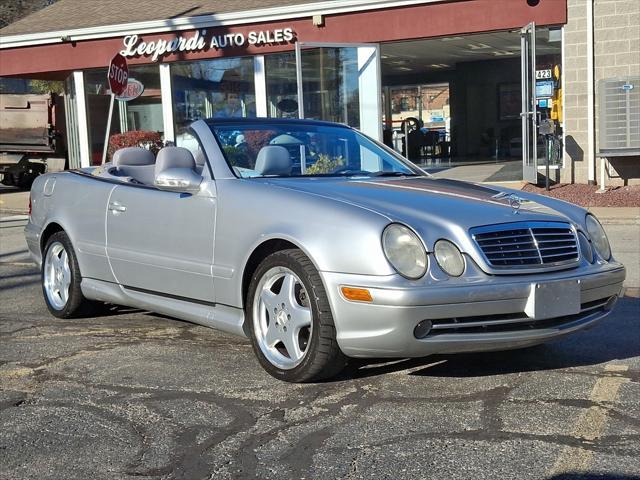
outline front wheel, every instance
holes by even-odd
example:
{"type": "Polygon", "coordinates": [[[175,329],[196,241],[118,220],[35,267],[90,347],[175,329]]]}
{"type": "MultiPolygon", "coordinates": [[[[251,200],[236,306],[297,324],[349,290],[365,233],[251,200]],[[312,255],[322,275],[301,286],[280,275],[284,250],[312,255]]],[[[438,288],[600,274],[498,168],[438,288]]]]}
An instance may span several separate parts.
{"type": "Polygon", "coordinates": [[[70,240],[66,234],[61,231],[54,234],[49,238],[45,246],[42,268],[42,285],[45,301],[50,312],[58,318],[71,318],[83,314],[90,313],[95,304],[84,297],[80,288],[81,276],[76,256],[70,240]]]}
{"type": "Polygon", "coordinates": [[[325,289],[317,271],[310,260],[299,250],[292,249],[274,253],[265,259],[258,267],[251,280],[246,306],[247,320],[254,351],[264,369],[274,377],[288,382],[304,382],[321,380],[336,375],[345,366],[345,358],[337,344],[335,327],[325,289]]]}

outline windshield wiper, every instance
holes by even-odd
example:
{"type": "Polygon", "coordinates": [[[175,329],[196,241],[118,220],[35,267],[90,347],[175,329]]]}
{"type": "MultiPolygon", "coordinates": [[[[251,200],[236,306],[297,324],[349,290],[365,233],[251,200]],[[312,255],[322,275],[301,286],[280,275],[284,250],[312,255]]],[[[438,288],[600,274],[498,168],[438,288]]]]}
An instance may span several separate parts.
{"type": "Polygon", "coordinates": [[[391,171],[383,172],[372,173],[371,175],[377,177],[401,177],[418,176],[417,174],[413,173],[391,171]]]}

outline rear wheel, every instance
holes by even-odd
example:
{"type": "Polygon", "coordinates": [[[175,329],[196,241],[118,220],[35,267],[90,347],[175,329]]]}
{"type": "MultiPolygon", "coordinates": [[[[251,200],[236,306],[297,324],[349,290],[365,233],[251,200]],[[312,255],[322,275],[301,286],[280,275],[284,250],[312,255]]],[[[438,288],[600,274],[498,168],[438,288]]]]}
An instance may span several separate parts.
{"type": "Polygon", "coordinates": [[[335,328],[326,292],[319,275],[312,263],[301,251],[292,249],[274,253],[265,259],[258,267],[251,280],[246,310],[253,348],[263,368],[273,376],[284,381],[295,382],[316,381],[336,375],[345,366],[345,358],[337,345],[335,328]]]}
{"type": "Polygon", "coordinates": [[[41,277],[44,297],[49,311],[58,318],[70,318],[88,313],[92,310],[94,303],[86,299],[82,293],[80,286],[82,277],[81,277],[75,252],[67,235],[63,232],[56,232],[48,240],[45,246],[41,277]]]}

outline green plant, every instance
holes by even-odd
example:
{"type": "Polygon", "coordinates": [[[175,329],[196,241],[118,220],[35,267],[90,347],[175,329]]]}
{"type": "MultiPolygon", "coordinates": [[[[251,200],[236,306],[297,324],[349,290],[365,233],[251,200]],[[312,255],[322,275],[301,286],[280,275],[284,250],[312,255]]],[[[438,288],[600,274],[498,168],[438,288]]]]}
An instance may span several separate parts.
{"type": "Polygon", "coordinates": [[[341,167],[345,165],[345,161],[342,156],[339,156],[334,158],[328,155],[324,154],[320,154],[317,161],[312,165],[306,168],[306,174],[314,175],[315,174],[326,174],[331,173],[341,167]]]}
{"type": "Polygon", "coordinates": [[[232,167],[239,167],[250,168],[249,163],[249,159],[247,155],[243,149],[232,145],[226,145],[222,148],[224,151],[224,153],[232,167]]]}

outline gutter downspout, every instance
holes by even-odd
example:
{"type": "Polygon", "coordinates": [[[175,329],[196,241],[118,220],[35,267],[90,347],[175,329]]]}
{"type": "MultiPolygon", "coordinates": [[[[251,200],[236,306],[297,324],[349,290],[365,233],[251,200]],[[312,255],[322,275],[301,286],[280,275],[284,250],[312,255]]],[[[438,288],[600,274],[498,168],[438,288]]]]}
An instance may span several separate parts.
{"type": "Polygon", "coordinates": [[[596,185],[595,175],[596,171],[595,150],[595,112],[594,89],[594,4],[595,0],[587,0],[587,101],[587,148],[588,170],[588,185],[596,185]]]}

